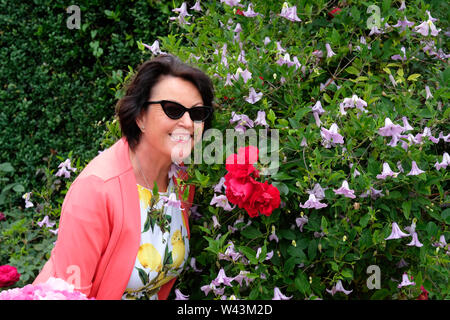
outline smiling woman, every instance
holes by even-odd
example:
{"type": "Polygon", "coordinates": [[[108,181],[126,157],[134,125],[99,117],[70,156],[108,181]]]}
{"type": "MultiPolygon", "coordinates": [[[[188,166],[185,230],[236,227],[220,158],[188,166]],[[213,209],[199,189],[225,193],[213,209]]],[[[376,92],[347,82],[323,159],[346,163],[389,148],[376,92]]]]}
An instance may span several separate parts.
{"type": "Polygon", "coordinates": [[[172,55],[161,55],[143,64],[130,83],[124,96],[117,104],[117,111],[123,135],[121,139],[90,162],[73,183],[67,194],[62,208],[58,238],[49,260],[33,284],[45,282],[51,277],[64,279],[89,297],[100,299],[166,299],[176,278],[183,268],[189,252],[189,230],[188,215],[194,194],[193,186],[188,186],[188,200],[182,198],[186,187],[178,184],[177,177],[184,180],[188,177],[180,165],[193,149],[197,137],[201,137],[203,131],[210,126],[212,114],[213,87],[210,79],[200,70],[185,64],[172,55]]]}

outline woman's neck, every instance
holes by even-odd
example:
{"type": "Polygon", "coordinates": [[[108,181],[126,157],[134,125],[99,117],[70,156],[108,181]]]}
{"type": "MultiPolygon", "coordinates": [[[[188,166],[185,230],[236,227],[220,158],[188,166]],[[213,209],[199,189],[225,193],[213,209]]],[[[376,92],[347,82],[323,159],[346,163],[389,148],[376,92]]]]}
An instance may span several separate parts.
{"type": "Polygon", "coordinates": [[[129,148],[129,155],[133,168],[137,183],[153,191],[154,184],[157,184],[159,192],[166,192],[168,185],[168,175],[171,165],[171,161],[155,156],[157,153],[147,149],[141,145],[138,145],[133,151],[129,148]]]}

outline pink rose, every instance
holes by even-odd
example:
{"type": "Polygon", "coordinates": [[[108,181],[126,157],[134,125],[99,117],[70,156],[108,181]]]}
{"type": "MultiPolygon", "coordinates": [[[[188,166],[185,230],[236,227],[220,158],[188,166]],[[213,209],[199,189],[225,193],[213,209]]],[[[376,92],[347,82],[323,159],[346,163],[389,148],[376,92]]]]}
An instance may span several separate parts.
{"type": "Polygon", "coordinates": [[[6,287],[10,286],[14,284],[19,280],[20,276],[20,275],[15,267],[8,265],[2,265],[4,266],[0,266],[0,287],[6,287]]]}

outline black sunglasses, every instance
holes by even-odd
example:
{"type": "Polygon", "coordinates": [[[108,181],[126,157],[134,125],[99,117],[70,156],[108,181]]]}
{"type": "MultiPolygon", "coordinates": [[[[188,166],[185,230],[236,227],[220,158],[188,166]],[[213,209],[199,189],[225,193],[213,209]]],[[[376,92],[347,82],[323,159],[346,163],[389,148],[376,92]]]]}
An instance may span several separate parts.
{"type": "Polygon", "coordinates": [[[169,118],[174,119],[179,119],[183,116],[185,112],[188,112],[192,121],[204,121],[213,113],[213,108],[209,106],[198,106],[190,108],[187,108],[180,104],[176,102],[165,100],[161,100],[159,101],[148,101],[145,103],[146,105],[151,104],[161,104],[162,108],[164,112],[169,118]]]}

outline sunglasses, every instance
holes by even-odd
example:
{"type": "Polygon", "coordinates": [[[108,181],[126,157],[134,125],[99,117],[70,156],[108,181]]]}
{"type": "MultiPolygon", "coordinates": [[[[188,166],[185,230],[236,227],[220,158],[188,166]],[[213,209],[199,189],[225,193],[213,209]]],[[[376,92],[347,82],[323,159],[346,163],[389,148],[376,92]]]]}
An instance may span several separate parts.
{"type": "Polygon", "coordinates": [[[213,111],[213,108],[209,106],[200,106],[189,108],[187,108],[180,104],[176,102],[165,100],[159,101],[147,101],[145,105],[152,104],[161,104],[163,110],[166,115],[171,119],[179,119],[183,116],[185,112],[188,112],[190,117],[194,121],[199,121],[203,122],[209,117],[210,117],[213,111]]]}

